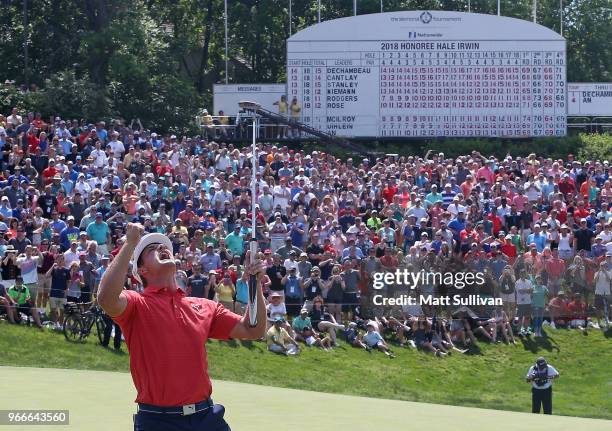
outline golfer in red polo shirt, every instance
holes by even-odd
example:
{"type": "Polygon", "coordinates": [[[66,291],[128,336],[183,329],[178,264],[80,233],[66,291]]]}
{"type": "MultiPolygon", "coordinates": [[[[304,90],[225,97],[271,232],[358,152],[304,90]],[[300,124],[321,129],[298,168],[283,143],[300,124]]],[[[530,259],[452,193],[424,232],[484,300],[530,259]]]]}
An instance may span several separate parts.
{"type": "MultiPolygon", "coordinates": [[[[127,227],[126,242],[105,273],[99,287],[98,296],[99,305],[119,324],[124,334],[129,351],[131,373],[137,392],[138,413],[134,415],[134,431],[180,431],[231,430],[224,419],[224,406],[213,404],[210,397],[212,389],[208,373],[207,355],[205,345],[207,339],[258,339],[265,335],[266,313],[260,279],[265,273],[264,259],[258,259],[256,264],[246,266],[245,271],[257,275],[258,322],[256,327],[249,326],[248,310],[244,316],[237,315],[217,303],[206,299],[189,297],[177,287],[175,279],[176,268],[170,240],[166,236],[156,233],[144,235],[142,225],[129,223],[127,227]],[[143,294],[123,289],[131,260],[134,275],[141,279],[145,288],[143,294]]],[[[248,252],[246,262],[250,262],[248,252]]]]}

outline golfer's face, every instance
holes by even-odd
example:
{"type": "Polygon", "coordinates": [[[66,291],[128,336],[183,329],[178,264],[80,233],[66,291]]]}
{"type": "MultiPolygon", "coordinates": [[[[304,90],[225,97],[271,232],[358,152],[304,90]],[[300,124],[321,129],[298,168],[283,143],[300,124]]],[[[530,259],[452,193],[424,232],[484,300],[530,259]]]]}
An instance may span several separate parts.
{"type": "Polygon", "coordinates": [[[142,258],[143,266],[150,262],[153,265],[157,265],[167,263],[170,261],[174,262],[172,251],[168,249],[165,245],[159,244],[151,244],[145,248],[142,253],[142,258]]]}

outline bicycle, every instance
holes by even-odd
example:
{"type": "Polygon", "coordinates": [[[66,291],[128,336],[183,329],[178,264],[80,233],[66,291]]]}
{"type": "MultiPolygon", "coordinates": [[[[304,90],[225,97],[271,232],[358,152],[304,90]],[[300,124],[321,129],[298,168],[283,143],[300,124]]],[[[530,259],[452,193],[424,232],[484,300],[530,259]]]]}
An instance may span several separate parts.
{"type": "Polygon", "coordinates": [[[96,304],[86,311],[82,311],[79,307],[86,304],[67,303],[65,309],[65,316],[63,324],[63,333],[67,341],[72,342],[83,341],[91,334],[94,324],[101,344],[103,341],[106,324],[104,320],[104,313],[100,307],[96,304]]]}

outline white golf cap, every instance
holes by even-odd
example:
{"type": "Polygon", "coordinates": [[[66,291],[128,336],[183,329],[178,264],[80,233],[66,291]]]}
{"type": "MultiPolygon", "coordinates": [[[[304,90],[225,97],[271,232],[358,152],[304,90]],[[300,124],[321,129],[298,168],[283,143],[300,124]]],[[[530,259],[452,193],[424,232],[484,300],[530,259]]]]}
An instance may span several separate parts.
{"type": "Polygon", "coordinates": [[[134,251],[132,259],[132,271],[133,275],[141,281],[139,276],[137,272],[137,263],[140,256],[143,250],[148,246],[152,244],[161,244],[167,247],[170,251],[172,253],[173,248],[172,243],[168,237],[160,233],[150,233],[143,236],[140,240],[134,251]]]}

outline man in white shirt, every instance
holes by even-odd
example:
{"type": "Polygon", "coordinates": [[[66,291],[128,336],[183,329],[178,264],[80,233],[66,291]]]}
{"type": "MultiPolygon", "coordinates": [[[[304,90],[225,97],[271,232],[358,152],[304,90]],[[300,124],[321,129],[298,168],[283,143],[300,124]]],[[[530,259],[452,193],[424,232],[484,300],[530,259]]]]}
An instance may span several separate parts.
{"type": "MultiPolygon", "coordinates": [[[[92,190],[98,188],[99,188],[103,191],[108,183],[108,179],[107,178],[103,176],[103,168],[99,167],[101,168],[97,168],[95,176],[86,181],[87,182],[92,190]],[[99,183],[100,187],[97,186],[99,183]]],[[[80,179],[80,174],[79,177],[80,179]]]]}
{"type": "Polygon", "coordinates": [[[407,216],[414,216],[417,220],[421,220],[423,218],[428,218],[428,214],[426,210],[421,206],[421,199],[416,198],[414,202],[414,206],[410,207],[407,212],[407,216]]]}
{"type": "Polygon", "coordinates": [[[224,182],[221,190],[217,191],[213,196],[211,201],[211,205],[216,208],[220,208],[225,201],[232,201],[233,197],[231,192],[227,190],[228,186],[226,182],[224,182]]]}
{"type": "MultiPolygon", "coordinates": [[[[608,270],[608,264],[605,260],[600,263],[599,269],[595,274],[594,278],[595,286],[595,300],[594,302],[597,313],[599,325],[604,325],[608,326],[610,324],[609,313],[609,304],[612,297],[612,271],[608,270]]],[[[612,253],[606,253],[606,258],[608,259],[612,257],[612,253]]]]}
{"type": "Polygon", "coordinates": [[[466,212],[466,208],[465,206],[460,204],[460,198],[457,196],[455,196],[452,203],[447,207],[447,211],[452,214],[452,217],[455,218],[459,212],[463,212],[464,213],[466,212]]]}
{"type": "Polygon", "coordinates": [[[85,176],[82,172],[78,176],[78,178],[74,188],[74,190],[80,192],[83,197],[84,200],[87,201],[92,190],[92,187],[86,182],[85,181],[85,176]]]}
{"type": "Polygon", "coordinates": [[[92,157],[94,167],[98,168],[102,168],[108,165],[108,157],[105,151],[101,149],[101,145],[100,141],[96,141],[95,145],[95,149],[90,153],[90,157],[92,157]]]}
{"type": "Polygon", "coordinates": [[[541,196],[542,194],[536,182],[526,182],[524,186],[525,193],[530,202],[534,202],[538,200],[541,196]]]}
{"type": "Polygon", "coordinates": [[[519,336],[523,336],[527,334],[531,316],[531,294],[533,290],[532,284],[524,270],[522,270],[515,284],[517,309],[517,316],[519,320],[520,328],[519,336]]]}
{"type": "Polygon", "coordinates": [[[215,162],[215,166],[216,170],[220,171],[225,172],[228,167],[231,166],[231,160],[227,153],[227,149],[223,148],[217,156],[215,162]]]}
{"type": "Polygon", "coordinates": [[[41,253],[33,246],[27,245],[25,249],[25,253],[18,256],[16,260],[16,264],[20,268],[23,282],[30,291],[30,295],[34,305],[39,307],[37,311],[43,311],[40,307],[42,300],[42,292],[38,293],[38,271],[37,271],[39,263],[42,259],[41,253]],[[37,251],[37,256],[32,254],[37,251]]]}
{"type": "Polygon", "coordinates": [[[66,269],[69,269],[71,264],[74,262],[78,262],[79,260],[79,252],[77,249],[78,245],[78,241],[72,241],[70,245],[70,249],[65,252],[64,253],[64,265],[66,269]]]}
{"type": "Polygon", "coordinates": [[[72,138],[72,136],[70,132],[67,128],[66,126],[66,122],[63,120],[61,120],[58,128],[55,133],[57,137],[61,140],[65,139],[69,139],[68,140],[72,138]]]}
{"type": "Polygon", "coordinates": [[[263,185],[263,194],[260,195],[258,199],[258,203],[263,214],[266,220],[271,214],[273,209],[274,198],[270,190],[268,185],[263,185]]]}
{"type": "Polygon", "coordinates": [[[300,277],[299,267],[299,263],[297,260],[297,253],[294,249],[289,252],[289,257],[284,261],[283,265],[287,271],[288,275],[291,269],[295,269],[296,273],[295,273],[298,278],[300,277]]]}
{"type": "Polygon", "coordinates": [[[125,153],[125,149],[124,144],[120,141],[118,139],[119,134],[116,130],[111,133],[111,140],[108,144],[108,145],[111,149],[114,158],[117,159],[121,159],[121,156],[125,153]]]}
{"type": "Polygon", "coordinates": [[[289,204],[291,197],[291,190],[287,186],[284,179],[281,179],[280,184],[274,187],[273,195],[274,195],[274,206],[280,205],[281,209],[282,209],[283,213],[286,213],[286,209],[289,204]]]}
{"type": "Polygon", "coordinates": [[[547,364],[546,360],[542,357],[539,357],[536,362],[529,370],[526,377],[526,381],[532,384],[532,413],[539,414],[542,407],[545,414],[552,414],[552,380],[559,377],[558,371],[552,366],[547,364]]]}
{"type": "Polygon", "coordinates": [[[15,106],[12,110],[11,115],[10,115],[6,118],[7,122],[8,123],[12,124],[15,128],[21,124],[22,122],[22,118],[19,114],[18,116],[18,111],[16,107],[15,106]]]}
{"type": "Polygon", "coordinates": [[[298,175],[294,179],[298,181],[298,183],[303,180],[305,184],[309,184],[310,183],[310,179],[305,175],[305,169],[302,167],[300,167],[298,171],[298,175]]]}

